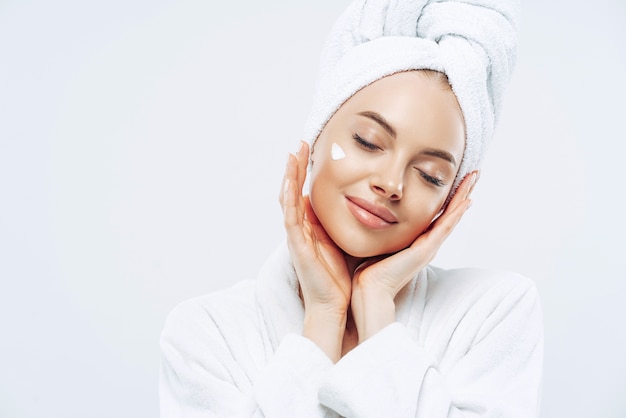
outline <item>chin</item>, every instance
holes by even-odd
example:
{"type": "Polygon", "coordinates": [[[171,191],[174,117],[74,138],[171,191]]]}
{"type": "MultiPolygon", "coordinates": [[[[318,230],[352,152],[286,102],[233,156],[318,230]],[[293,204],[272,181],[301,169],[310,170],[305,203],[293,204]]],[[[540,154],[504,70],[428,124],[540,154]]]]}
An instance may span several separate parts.
{"type": "Polygon", "coordinates": [[[355,245],[355,240],[353,236],[348,243],[342,242],[335,240],[336,245],[343,250],[346,254],[355,258],[368,258],[395,253],[405,248],[410,244],[402,245],[368,245],[362,241],[359,245],[355,245]]]}

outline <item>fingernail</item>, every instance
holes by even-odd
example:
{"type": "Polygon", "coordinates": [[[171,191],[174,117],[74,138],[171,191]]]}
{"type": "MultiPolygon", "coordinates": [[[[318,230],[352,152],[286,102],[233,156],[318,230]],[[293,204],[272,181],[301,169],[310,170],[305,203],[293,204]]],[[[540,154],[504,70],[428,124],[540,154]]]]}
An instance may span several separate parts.
{"type": "Polygon", "coordinates": [[[475,184],[477,180],[477,173],[475,170],[472,174],[472,176],[470,182],[470,187],[473,187],[475,184]]]}
{"type": "Polygon", "coordinates": [[[475,172],[473,172],[470,179],[469,186],[468,188],[466,197],[469,197],[473,191],[475,185],[477,181],[477,173],[475,172]]]}
{"type": "Polygon", "coordinates": [[[300,141],[300,145],[298,151],[297,151],[299,155],[303,150],[304,146],[304,141],[300,141]]]}

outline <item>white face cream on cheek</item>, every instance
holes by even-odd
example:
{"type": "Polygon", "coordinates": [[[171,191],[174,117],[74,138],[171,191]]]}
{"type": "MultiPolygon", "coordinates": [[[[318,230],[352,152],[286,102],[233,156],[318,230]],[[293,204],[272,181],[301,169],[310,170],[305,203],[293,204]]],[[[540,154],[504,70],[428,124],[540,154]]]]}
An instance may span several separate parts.
{"type": "Polygon", "coordinates": [[[340,160],[344,158],[345,158],[345,153],[343,149],[336,143],[333,143],[331,149],[331,156],[332,160],[340,160]]]}

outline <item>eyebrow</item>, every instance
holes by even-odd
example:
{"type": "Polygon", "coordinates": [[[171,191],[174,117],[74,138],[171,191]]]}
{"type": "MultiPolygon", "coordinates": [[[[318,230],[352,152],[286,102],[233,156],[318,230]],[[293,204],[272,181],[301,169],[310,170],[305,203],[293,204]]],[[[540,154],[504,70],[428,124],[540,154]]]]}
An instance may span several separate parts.
{"type": "MultiPolygon", "coordinates": [[[[364,111],[357,114],[359,115],[368,118],[376,122],[390,135],[395,139],[396,137],[396,132],[393,127],[389,124],[383,116],[376,112],[370,111],[364,111]]],[[[444,150],[428,148],[420,153],[424,155],[440,158],[450,163],[456,167],[457,163],[456,160],[452,154],[444,150]]]]}
{"type": "Polygon", "coordinates": [[[455,168],[457,164],[456,160],[452,154],[446,151],[438,149],[433,149],[429,148],[421,152],[421,154],[434,157],[440,158],[451,163],[455,168]]]}
{"type": "Polygon", "coordinates": [[[396,132],[390,124],[386,120],[383,116],[378,113],[371,111],[364,111],[357,114],[359,115],[368,118],[376,122],[390,135],[395,139],[396,137],[396,132]]]}

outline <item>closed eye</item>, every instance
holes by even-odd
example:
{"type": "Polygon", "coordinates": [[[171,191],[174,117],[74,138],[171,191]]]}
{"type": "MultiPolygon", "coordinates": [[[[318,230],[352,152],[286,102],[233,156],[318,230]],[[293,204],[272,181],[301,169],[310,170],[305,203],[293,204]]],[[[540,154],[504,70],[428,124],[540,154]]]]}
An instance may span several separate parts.
{"type": "Polygon", "coordinates": [[[379,147],[365,140],[356,133],[352,135],[354,136],[353,137],[358,144],[364,148],[374,151],[379,149],[379,147]]]}
{"type": "Polygon", "coordinates": [[[446,184],[440,179],[432,176],[421,170],[418,170],[423,179],[427,181],[428,183],[432,184],[437,187],[442,187],[446,184]]]}

